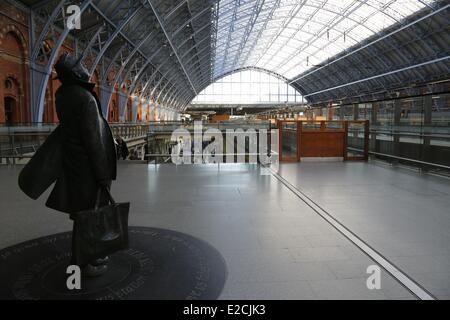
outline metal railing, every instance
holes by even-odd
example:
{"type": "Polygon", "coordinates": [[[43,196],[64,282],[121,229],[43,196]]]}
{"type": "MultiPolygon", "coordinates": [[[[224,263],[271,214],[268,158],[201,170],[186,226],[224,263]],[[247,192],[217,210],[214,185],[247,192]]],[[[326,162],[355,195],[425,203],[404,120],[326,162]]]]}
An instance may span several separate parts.
{"type": "MultiPolygon", "coordinates": [[[[57,123],[37,123],[21,124],[8,125],[0,125],[0,164],[12,164],[21,163],[21,160],[30,158],[34,153],[57,126],[57,123]]],[[[121,136],[127,142],[139,139],[144,140],[147,136],[149,125],[144,123],[112,123],[110,126],[114,137],[121,136]]]]}
{"type": "MultiPolygon", "coordinates": [[[[373,128],[370,130],[369,143],[369,154],[374,157],[396,163],[403,163],[419,167],[419,169],[427,169],[433,168],[450,171],[450,136],[448,128],[434,128],[434,130],[411,130],[411,127],[396,127],[395,129],[379,128],[373,128]]],[[[357,144],[353,145],[349,145],[351,151],[358,152],[362,149],[359,144],[363,138],[359,134],[351,139],[357,144]]]]}
{"type": "MultiPolygon", "coordinates": [[[[220,160],[213,163],[219,164],[236,163],[259,163],[259,159],[260,153],[255,153],[245,152],[243,153],[232,152],[228,153],[215,153],[211,155],[214,157],[219,157],[221,158],[214,158],[220,160]],[[245,158],[243,162],[238,161],[239,158],[234,159],[234,157],[238,157],[241,156],[245,158]],[[249,156],[253,156],[256,161],[251,162],[249,156]],[[233,157],[233,161],[229,163],[229,157],[233,157]]],[[[152,161],[156,158],[164,158],[163,163],[167,163],[171,160],[174,155],[170,154],[159,154],[151,153],[145,155],[145,162],[155,164],[160,164],[156,161],[152,161]]],[[[206,163],[210,164],[213,162],[208,162],[204,159],[204,155],[196,155],[193,153],[189,155],[191,160],[190,164],[206,163]]],[[[278,157],[279,153],[273,150],[270,152],[270,156],[278,157]]],[[[181,155],[176,156],[183,157],[182,153],[181,155]]],[[[277,159],[278,162],[278,158],[274,158],[277,159]]]]}
{"type": "Polygon", "coordinates": [[[244,129],[242,130],[253,129],[257,130],[260,129],[270,129],[270,121],[258,120],[255,121],[251,120],[238,120],[236,121],[209,121],[187,122],[178,121],[162,122],[148,122],[150,132],[161,133],[168,133],[180,128],[192,131],[201,124],[202,129],[205,130],[212,128],[222,131],[229,129],[244,129]]]}
{"type": "MultiPolygon", "coordinates": [[[[57,126],[57,123],[22,123],[11,125],[0,125],[0,164],[13,164],[20,163],[20,160],[31,158],[34,153],[57,126]]],[[[170,134],[175,130],[181,128],[187,129],[189,132],[193,132],[194,126],[199,123],[176,121],[159,121],[157,122],[135,123],[110,123],[111,130],[115,137],[121,136],[127,143],[131,143],[134,147],[141,147],[148,139],[151,134],[170,134]]],[[[202,132],[212,128],[218,129],[222,132],[226,132],[227,129],[241,129],[245,130],[250,129],[266,129],[270,132],[270,125],[269,121],[241,121],[222,122],[224,121],[207,121],[201,122],[202,132]]]]}
{"type": "MultiPolygon", "coordinates": [[[[369,154],[375,157],[396,162],[403,162],[415,165],[421,168],[427,167],[443,170],[450,170],[450,128],[445,127],[407,126],[392,126],[388,127],[376,125],[369,128],[369,154]]],[[[0,125],[0,163],[13,164],[18,163],[22,160],[30,158],[51,132],[56,128],[57,124],[33,123],[29,124],[17,124],[13,126],[0,125]]],[[[126,141],[130,139],[141,140],[140,146],[152,135],[162,135],[171,133],[176,129],[183,128],[193,133],[195,124],[191,122],[172,121],[168,122],[128,123],[112,123],[111,126],[114,136],[122,136],[126,141]]],[[[216,121],[212,122],[202,122],[202,131],[215,127],[224,133],[228,129],[246,129],[250,128],[263,129],[270,129],[271,125],[270,121],[237,121],[227,122],[216,121]]],[[[362,154],[364,149],[364,138],[365,134],[363,128],[349,126],[348,131],[348,142],[347,149],[350,154],[362,154]]],[[[161,152],[149,152],[146,157],[170,157],[171,153],[161,152]]],[[[141,156],[145,157],[142,149],[141,156]]]]}

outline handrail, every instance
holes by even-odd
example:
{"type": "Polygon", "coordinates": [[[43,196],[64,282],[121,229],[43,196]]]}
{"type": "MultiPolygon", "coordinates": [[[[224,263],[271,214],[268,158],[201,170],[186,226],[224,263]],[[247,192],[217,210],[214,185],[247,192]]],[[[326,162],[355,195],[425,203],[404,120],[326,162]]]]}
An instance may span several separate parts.
{"type": "MultiPolygon", "coordinates": [[[[401,160],[412,162],[425,165],[437,167],[445,169],[450,169],[450,166],[427,162],[419,160],[391,155],[388,154],[371,151],[369,151],[369,154],[375,155],[401,160]]],[[[350,147],[347,148],[350,150],[352,150],[360,152],[364,152],[364,150],[356,148],[350,147]]]]}
{"type": "MultiPolygon", "coordinates": [[[[397,135],[410,136],[427,137],[442,138],[446,138],[450,139],[450,133],[449,135],[437,134],[431,134],[415,133],[406,131],[394,132],[386,130],[370,130],[370,133],[373,134],[380,134],[397,135]]],[[[349,129],[349,131],[354,131],[350,129],[349,129]]],[[[357,131],[359,130],[354,130],[357,131]]]]}
{"type": "MultiPolygon", "coordinates": [[[[261,155],[261,153],[213,153],[215,154],[210,154],[208,155],[217,156],[230,156],[249,155],[261,155]]],[[[145,154],[145,156],[160,157],[172,156],[172,154],[145,154]]],[[[278,152],[273,151],[272,153],[271,151],[271,155],[278,155],[278,152]]],[[[191,153],[190,156],[198,156],[194,154],[196,153],[191,153]]],[[[181,157],[183,156],[181,155],[177,155],[181,157]]],[[[200,154],[198,155],[199,156],[200,156],[200,154]]],[[[203,157],[203,154],[201,154],[202,155],[203,157]]]]}
{"type": "MultiPolygon", "coordinates": [[[[146,154],[141,156],[143,159],[147,158],[147,160],[133,160],[129,159],[126,161],[145,161],[147,164],[149,161],[148,157],[161,158],[168,158],[163,162],[166,163],[171,159],[172,155],[173,154],[146,154]]],[[[213,154],[209,154],[214,157],[233,156],[257,156],[262,155],[259,153],[217,153],[213,154]]],[[[12,164],[16,165],[15,160],[18,159],[30,159],[34,156],[32,155],[0,155],[0,160],[4,158],[5,160],[13,159],[13,163],[12,164]]],[[[271,151],[271,155],[274,156],[280,155],[275,151],[271,151]]],[[[193,153],[192,152],[189,156],[193,158],[197,156],[193,153]]],[[[183,157],[183,155],[179,155],[177,156],[183,157]]],[[[225,163],[227,162],[223,162],[221,163],[225,163]]],[[[6,163],[9,164],[9,162],[6,163]]]]}

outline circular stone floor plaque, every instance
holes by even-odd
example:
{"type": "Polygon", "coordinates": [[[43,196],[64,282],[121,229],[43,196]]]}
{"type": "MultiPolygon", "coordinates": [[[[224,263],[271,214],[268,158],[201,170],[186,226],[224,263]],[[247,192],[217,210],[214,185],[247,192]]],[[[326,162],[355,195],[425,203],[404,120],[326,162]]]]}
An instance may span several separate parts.
{"type": "Polygon", "coordinates": [[[179,232],[163,229],[143,227],[129,227],[130,246],[128,250],[121,251],[110,256],[109,269],[107,273],[97,278],[81,278],[81,290],[68,290],[66,283],[69,276],[66,271],[70,261],[71,232],[62,233],[44,237],[18,244],[0,251],[0,300],[15,299],[137,299],[217,299],[222,291],[227,275],[225,261],[218,251],[204,241],[179,232]]]}

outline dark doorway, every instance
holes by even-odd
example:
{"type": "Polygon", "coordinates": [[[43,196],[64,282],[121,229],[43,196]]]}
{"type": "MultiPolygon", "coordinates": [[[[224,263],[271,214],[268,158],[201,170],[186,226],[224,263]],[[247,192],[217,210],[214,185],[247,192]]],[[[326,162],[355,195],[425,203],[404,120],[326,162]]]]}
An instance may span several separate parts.
{"type": "Polygon", "coordinates": [[[14,116],[15,108],[15,103],[16,105],[15,99],[14,99],[10,97],[6,97],[4,98],[5,116],[5,122],[7,125],[11,125],[14,121],[15,120],[13,116],[14,116]]]}

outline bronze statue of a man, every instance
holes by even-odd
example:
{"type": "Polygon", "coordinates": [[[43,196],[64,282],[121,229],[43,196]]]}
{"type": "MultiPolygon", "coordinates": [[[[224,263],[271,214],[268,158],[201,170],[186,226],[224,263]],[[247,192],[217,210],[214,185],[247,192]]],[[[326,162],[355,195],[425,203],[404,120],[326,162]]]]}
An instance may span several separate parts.
{"type": "MultiPolygon", "coordinates": [[[[63,54],[54,67],[61,85],[56,94],[56,109],[60,124],[39,150],[22,173],[19,182],[22,189],[32,198],[36,198],[55,181],[57,181],[46,203],[48,207],[71,215],[94,207],[99,189],[109,188],[112,180],[116,179],[116,151],[113,136],[110,128],[102,113],[99,100],[94,90],[95,84],[89,82],[89,75],[85,67],[76,59],[68,54],[63,54]]],[[[82,267],[84,274],[91,276],[100,275],[106,271],[108,258],[97,259],[82,267]]],[[[107,195],[101,195],[100,205],[105,205],[108,201],[107,195]]],[[[73,240],[72,247],[72,252],[77,244],[73,240]]],[[[78,226],[74,222],[74,233],[78,226]]]]}

